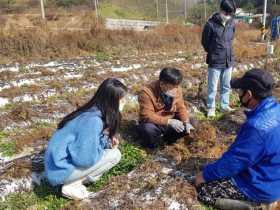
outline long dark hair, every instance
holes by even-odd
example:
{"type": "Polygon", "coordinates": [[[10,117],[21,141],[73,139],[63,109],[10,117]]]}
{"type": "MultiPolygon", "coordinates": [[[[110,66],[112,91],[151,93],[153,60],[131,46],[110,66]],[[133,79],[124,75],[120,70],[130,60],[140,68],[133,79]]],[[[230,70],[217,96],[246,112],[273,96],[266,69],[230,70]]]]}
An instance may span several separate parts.
{"type": "Polygon", "coordinates": [[[109,137],[113,137],[120,123],[119,100],[122,98],[124,98],[128,90],[126,86],[121,82],[117,79],[111,78],[107,78],[109,79],[104,80],[97,90],[93,97],[86,103],[62,119],[62,120],[58,125],[58,129],[63,128],[68,122],[94,106],[101,110],[105,124],[105,126],[109,128],[109,137]]]}

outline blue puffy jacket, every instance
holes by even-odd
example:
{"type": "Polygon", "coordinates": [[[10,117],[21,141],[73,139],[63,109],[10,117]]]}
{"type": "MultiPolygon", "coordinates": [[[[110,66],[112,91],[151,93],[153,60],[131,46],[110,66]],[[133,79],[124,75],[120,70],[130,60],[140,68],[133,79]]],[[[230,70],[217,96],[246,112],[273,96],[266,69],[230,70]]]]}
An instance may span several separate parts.
{"type": "Polygon", "coordinates": [[[206,166],[203,172],[204,179],[209,182],[230,177],[237,188],[253,201],[257,202],[270,203],[274,202],[280,199],[280,105],[275,100],[273,96],[271,96],[262,101],[257,107],[250,111],[245,111],[248,120],[243,124],[241,129],[235,140],[228,150],[217,161],[206,166]]]}
{"type": "Polygon", "coordinates": [[[226,22],[225,27],[218,18],[218,12],[211,17],[205,25],[202,34],[201,43],[207,53],[207,57],[206,62],[210,68],[228,68],[232,66],[234,62],[234,56],[233,45],[232,43],[234,38],[235,32],[235,24],[234,19],[230,19],[230,20],[226,22]]]}

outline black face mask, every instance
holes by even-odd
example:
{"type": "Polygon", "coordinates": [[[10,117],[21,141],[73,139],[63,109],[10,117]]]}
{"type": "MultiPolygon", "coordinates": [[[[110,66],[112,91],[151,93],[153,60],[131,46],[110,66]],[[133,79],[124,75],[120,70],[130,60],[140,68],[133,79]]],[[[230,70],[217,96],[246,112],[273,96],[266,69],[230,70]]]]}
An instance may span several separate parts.
{"type": "Polygon", "coordinates": [[[243,97],[246,95],[247,91],[248,90],[244,91],[243,95],[239,96],[239,98],[240,102],[243,107],[247,108],[248,105],[251,99],[249,99],[246,103],[242,102],[243,97]]]}

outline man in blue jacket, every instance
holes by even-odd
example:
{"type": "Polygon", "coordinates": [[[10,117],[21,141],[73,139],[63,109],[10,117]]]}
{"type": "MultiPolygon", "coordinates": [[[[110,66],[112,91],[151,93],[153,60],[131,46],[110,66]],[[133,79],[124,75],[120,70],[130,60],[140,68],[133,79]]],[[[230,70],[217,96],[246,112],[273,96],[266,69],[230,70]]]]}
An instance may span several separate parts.
{"type": "Polygon", "coordinates": [[[264,204],[269,204],[275,202],[280,199],[280,106],[272,95],[272,91],[275,85],[273,77],[268,71],[261,69],[252,69],[244,74],[243,78],[232,79],[230,83],[232,88],[236,89],[242,105],[247,108],[244,112],[247,118],[240,130],[234,142],[222,156],[214,162],[206,165],[203,171],[196,175],[195,183],[198,193],[198,198],[201,202],[211,204],[217,204],[218,200],[224,198],[256,202],[264,204]]]}
{"type": "Polygon", "coordinates": [[[207,53],[207,57],[206,62],[208,65],[208,84],[206,104],[207,104],[207,116],[211,117],[215,116],[215,100],[217,89],[218,82],[220,81],[220,103],[222,111],[230,111],[232,110],[229,105],[230,81],[232,72],[232,67],[234,60],[233,44],[232,43],[234,38],[235,32],[235,22],[232,16],[236,10],[234,0],[223,0],[220,4],[220,12],[213,15],[207,22],[204,27],[202,34],[201,43],[204,49],[207,53]]]}

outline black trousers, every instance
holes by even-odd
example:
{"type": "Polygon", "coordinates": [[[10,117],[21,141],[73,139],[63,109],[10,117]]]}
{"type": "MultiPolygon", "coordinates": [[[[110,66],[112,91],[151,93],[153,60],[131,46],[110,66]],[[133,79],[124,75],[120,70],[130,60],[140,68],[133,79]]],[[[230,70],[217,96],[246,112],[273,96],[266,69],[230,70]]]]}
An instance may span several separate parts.
{"type": "Polygon", "coordinates": [[[162,126],[156,125],[152,123],[146,122],[141,121],[140,123],[139,121],[140,133],[142,137],[142,142],[143,146],[145,146],[149,148],[153,148],[157,147],[158,141],[160,136],[163,135],[162,138],[162,140],[168,144],[174,143],[176,140],[185,136],[186,136],[186,132],[185,131],[181,132],[176,132],[172,127],[168,126],[162,126]]]}

